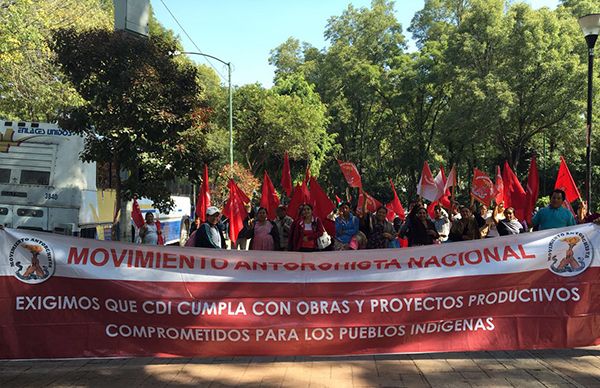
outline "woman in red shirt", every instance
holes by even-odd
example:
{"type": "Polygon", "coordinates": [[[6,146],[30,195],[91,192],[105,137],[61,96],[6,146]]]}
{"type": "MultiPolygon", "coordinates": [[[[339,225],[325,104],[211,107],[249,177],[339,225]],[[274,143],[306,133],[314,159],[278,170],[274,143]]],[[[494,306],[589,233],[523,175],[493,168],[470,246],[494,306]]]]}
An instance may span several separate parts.
{"type": "Polygon", "coordinates": [[[304,204],[299,218],[295,220],[290,229],[288,243],[288,250],[292,251],[309,252],[313,252],[317,250],[317,239],[324,234],[324,228],[321,220],[317,217],[313,216],[313,207],[309,204],[304,204]]]}

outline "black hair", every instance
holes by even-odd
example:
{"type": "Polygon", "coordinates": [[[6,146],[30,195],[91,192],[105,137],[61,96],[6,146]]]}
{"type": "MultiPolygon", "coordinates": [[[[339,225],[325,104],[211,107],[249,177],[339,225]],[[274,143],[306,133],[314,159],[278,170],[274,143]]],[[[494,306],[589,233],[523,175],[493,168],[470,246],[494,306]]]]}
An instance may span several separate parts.
{"type": "Polygon", "coordinates": [[[387,212],[385,213],[388,213],[388,210],[386,206],[382,205],[383,206],[378,207],[376,211],[377,212],[382,209],[383,209],[387,212]]]}
{"type": "Polygon", "coordinates": [[[552,192],[552,194],[556,193],[560,193],[563,201],[567,200],[566,199],[566,194],[564,190],[558,189],[554,189],[552,192]]]}

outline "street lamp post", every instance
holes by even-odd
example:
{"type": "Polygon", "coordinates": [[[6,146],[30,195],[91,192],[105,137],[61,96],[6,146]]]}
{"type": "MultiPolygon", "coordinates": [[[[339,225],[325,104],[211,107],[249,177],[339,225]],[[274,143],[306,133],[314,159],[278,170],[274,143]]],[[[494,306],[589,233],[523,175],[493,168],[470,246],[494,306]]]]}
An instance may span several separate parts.
{"type": "Polygon", "coordinates": [[[231,62],[226,62],[214,56],[207,54],[199,52],[181,52],[175,54],[199,55],[214,59],[222,63],[227,66],[228,72],[228,78],[229,110],[229,142],[230,164],[231,168],[233,168],[233,151],[232,116],[232,97],[231,74],[231,62]]]}
{"type": "Polygon", "coordinates": [[[592,101],[593,79],[593,67],[594,47],[600,31],[600,14],[590,14],[580,18],[578,20],[588,46],[588,78],[587,101],[587,128],[586,151],[586,194],[587,208],[588,214],[591,210],[591,146],[592,124],[592,101]]]}

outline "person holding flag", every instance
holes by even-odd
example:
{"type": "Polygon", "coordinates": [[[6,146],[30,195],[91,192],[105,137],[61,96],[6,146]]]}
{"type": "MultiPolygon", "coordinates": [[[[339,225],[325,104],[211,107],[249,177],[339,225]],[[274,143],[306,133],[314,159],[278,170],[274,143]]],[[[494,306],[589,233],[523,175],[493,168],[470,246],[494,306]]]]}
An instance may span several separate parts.
{"type": "Polygon", "coordinates": [[[466,241],[478,239],[481,239],[481,235],[477,221],[476,221],[470,208],[463,205],[460,209],[461,218],[455,221],[452,225],[450,231],[449,240],[454,242],[459,241],[466,241]]]}
{"type": "Polygon", "coordinates": [[[441,243],[447,241],[448,239],[450,228],[450,222],[447,214],[443,208],[438,203],[434,208],[434,217],[432,221],[438,234],[437,242],[441,243]]]}
{"type": "Polygon", "coordinates": [[[390,247],[397,234],[392,223],[387,220],[388,209],[382,205],[377,208],[375,214],[371,213],[367,211],[367,202],[366,199],[363,203],[361,221],[363,225],[364,232],[367,237],[367,249],[381,249],[390,247]]]}
{"type": "Polygon", "coordinates": [[[158,229],[158,226],[154,219],[154,214],[151,212],[147,212],[145,215],[145,223],[141,227],[139,231],[139,235],[141,240],[141,243],[147,245],[157,245],[159,240],[159,236],[163,233],[158,229]]]}
{"type": "Polygon", "coordinates": [[[318,250],[317,240],[325,233],[325,230],[322,221],[317,217],[313,215],[313,206],[309,204],[303,204],[301,207],[301,215],[294,222],[291,227],[288,242],[288,250],[292,251],[309,252],[313,252],[318,250]]]}
{"type": "Polygon", "coordinates": [[[220,212],[218,208],[214,206],[209,206],[206,211],[206,220],[195,233],[194,239],[195,239],[193,246],[197,247],[217,249],[226,249],[226,242],[223,234],[218,225],[220,214],[220,212]]]}
{"type": "Polygon", "coordinates": [[[429,219],[426,208],[420,206],[416,206],[409,212],[408,220],[402,227],[400,231],[400,237],[408,237],[408,246],[410,247],[434,244],[436,240],[440,237],[433,222],[429,219]]]}
{"type": "Polygon", "coordinates": [[[251,241],[249,250],[263,250],[272,251],[280,249],[280,240],[277,226],[274,222],[267,219],[268,210],[264,207],[260,207],[257,212],[257,218],[249,225],[250,229],[250,235],[251,241]]]}
{"type": "MultiPolygon", "coordinates": [[[[347,202],[341,202],[338,210],[338,214],[335,220],[335,228],[336,234],[334,242],[334,250],[346,250],[350,249],[350,243],[351,241],[359,231],[359,220],[350,210],[350,204],[347,202]]],[[[356,242],[353,246],[357,246],[356,242]]]]}
{"type": "Polygon", "coordinates": [[[566,199],[566,192],[560,189],[555,189],[550,196],[550,205],[541,209],[533,216],[532,221],[534,230],[542,230],[572,226],[577,224],[572,213],[566,208],[562,206],[566,199]]]}

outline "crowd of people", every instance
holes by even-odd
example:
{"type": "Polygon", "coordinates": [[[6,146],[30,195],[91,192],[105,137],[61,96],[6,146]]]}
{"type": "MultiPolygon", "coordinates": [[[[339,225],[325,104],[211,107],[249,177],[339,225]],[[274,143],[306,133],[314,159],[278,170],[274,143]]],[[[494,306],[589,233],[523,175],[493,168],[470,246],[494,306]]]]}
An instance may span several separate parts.
{"type": "MultiPolygon", "coordinates": [[[[269,219],[268,210],[261,207],[255,210],[248,206],[248,214],[232,249],[268,250],[272,251],[283,250],[309,252],[328,250],[344,250],[397,248],[403,246],[418,246],[512,235],[530,231],[571,226],[577,223],[571,211],[563,206],[566,198],[564,191],[556,189],[551,193],[549,206],[540,209],[532,216],[530,225],[516,217],[515,210],[500,203],[491,209],[484,205],[477,207],[462,206],[454,201],[449,212],[439,205],[435,205],[431,217],[425,204],[419,200],[410,204],[408,214],[403,221],[398,216],[392,221],[388,220],[388,209],[382,205],[374,212],[367,211],[365,203],[361,208],[353,207],[347,202],[341,202],[325,221],[314,215],[312,204],[300,205],[296,220],[289,216],[285,206],[278,207],[274,218],[269,219]],[[335,235],[329,237],[323,221],[335,223],[335,235]]],[[[187,246],[221,249],[227,249],[227,227],[218,208],[212,206],[207,209],[205,223],[198,217],[192,226],[187,246]]],[[[151,244],[155,239],[153,230],[151,226],[143,230],[147,236],[144,240],[151,244]]]]}

